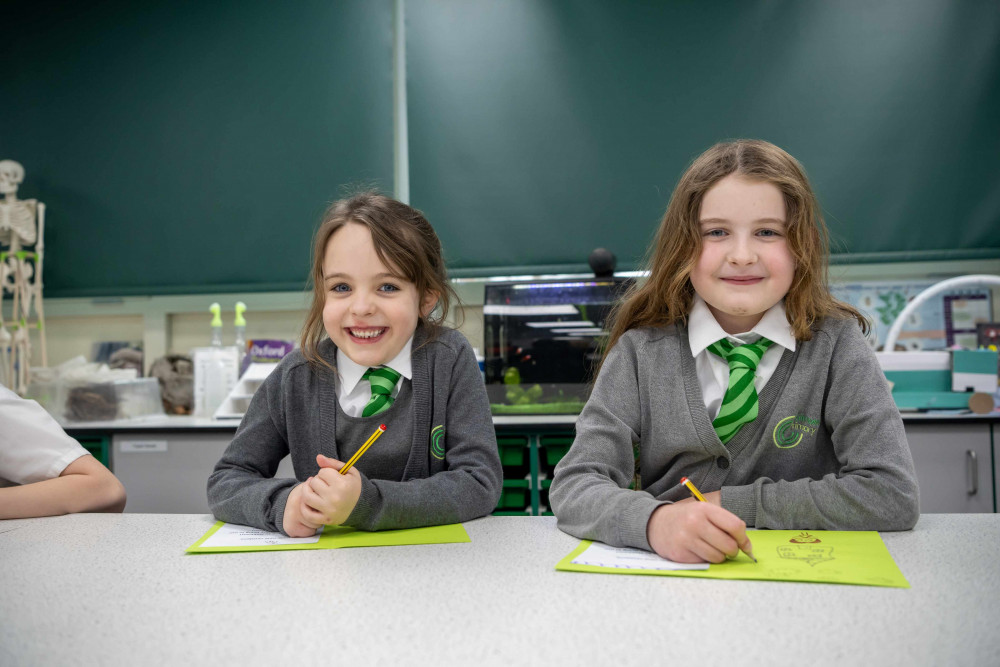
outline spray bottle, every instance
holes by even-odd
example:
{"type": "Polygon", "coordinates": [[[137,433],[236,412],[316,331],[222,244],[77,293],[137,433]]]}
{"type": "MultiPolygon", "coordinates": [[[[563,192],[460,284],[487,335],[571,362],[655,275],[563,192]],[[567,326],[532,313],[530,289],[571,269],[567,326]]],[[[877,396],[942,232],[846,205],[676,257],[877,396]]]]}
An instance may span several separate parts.
{"type": "Polygon", "coordinates": [[[221,308],[219,303],[216,302],[211,304],[209,309],[213,316],[211,323],[211,341],[210,345],[213,347],[223,347],[222,334],[222,329],[221,308]]]}
{"type": "Polygon", "coordinates": [[[244,358],[247,352],[246,337],[246,321],[243,314],[246,310],[246,306],[244,302],[238,301],[235,305],[235,345],[238,351],[238,367],[242,370],[244,358]]]}
{"type": "Polygon", "coordinates": [[[205,391],[204,413],[210,416],[225,399],[228,392],[227,388],[225,364],[222,357],[222,331],[221,308],[219,303],[212,303],[209,309],[213,316],[211,323],[211,344],[212,353],[205,366],[204,393],[205,391]]]}

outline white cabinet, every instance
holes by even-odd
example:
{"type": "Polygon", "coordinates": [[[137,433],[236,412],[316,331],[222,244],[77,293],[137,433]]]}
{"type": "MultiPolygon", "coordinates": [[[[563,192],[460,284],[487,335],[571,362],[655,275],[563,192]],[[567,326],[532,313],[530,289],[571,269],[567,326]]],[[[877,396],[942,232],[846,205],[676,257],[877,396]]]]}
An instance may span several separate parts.
{"type": "MultiPolygon", "coordinates": [[[[151,513],[209,513],[206,488],[208,478],[233,436],[232,432],[218,432],[194,431],[189,433],[136,431],[115,433],[112,438],[112,470],[125,487],[127,495],[126,512],[151,513]]],[[[279,466],[276,477],[293,477],[290,460],[287,456],[279,466]]]]}
{"type": "Polygon", "coordinates": [[[994,477],[991,434],[991,426],[988,422],[974,423],[936,423],[907,421],[904,426],[917,473],[920,491],[920,512],[928,513],[994,512],[994,477]]]}

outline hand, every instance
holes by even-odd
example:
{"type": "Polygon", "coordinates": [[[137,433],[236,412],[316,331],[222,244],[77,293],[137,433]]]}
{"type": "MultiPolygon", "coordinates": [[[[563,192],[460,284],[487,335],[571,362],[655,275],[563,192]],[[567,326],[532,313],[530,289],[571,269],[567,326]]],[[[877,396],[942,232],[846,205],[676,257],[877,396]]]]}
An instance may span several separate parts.
{"type": "Polygon", "coordinates": [[[304,484],[300,484],[292,488],[286,503],[283,518],[283,530],[289,537],[309,537],[315,534],[317,529],[323,524],[308,520],[303,516],[304,504],[302,500],[302,488],[304,484]]]}
{"type": "Polygon", "coordinates": [[[672,504],[659,506],[652,514],[647,525],[647,538],[651,547],[658,555],[677,562],[688,563],[709,562],[718,563],[738,555],[740,550],[750,553],[751,545],[746,533],[746,523],[726,510],[714,504],[709,498],[710,494],[706,494],[706,502],[700,502],[689,499],[672,504]]]}
{"type": "Polygon", "coordinates": [[[317,454],[317,463],[320,467],[318,474],[308,479],[301,485],[302,515],[308,523],[316,522],[327,525],[339,525],[345,522],[356,505],[361,493],[361,474],[353,467],[343,476],[339,472],[345,463],[317,454]]]}

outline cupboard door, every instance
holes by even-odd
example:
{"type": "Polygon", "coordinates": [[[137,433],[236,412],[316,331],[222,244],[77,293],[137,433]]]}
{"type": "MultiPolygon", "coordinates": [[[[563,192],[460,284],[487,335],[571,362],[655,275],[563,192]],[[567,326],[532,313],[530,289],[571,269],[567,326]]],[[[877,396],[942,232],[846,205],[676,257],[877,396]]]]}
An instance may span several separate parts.
{"type": "Polygon", "coordinates": [[[904,426],[917,473],[920,491],[920,512],[928,513],[994,512],[992,446],[989,424],[916,424],[911,422],[904,426]]]}

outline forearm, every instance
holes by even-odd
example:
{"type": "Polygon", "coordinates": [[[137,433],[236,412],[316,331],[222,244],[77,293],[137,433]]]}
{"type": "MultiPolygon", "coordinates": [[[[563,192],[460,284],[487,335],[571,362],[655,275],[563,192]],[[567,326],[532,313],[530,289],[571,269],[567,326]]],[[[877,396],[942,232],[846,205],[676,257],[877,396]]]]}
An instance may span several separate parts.
{"type": "Polygon", "coordinates": [[[291,489],[299,483],[294,479],[266,478],[248,471],[225,467],[221,463],[209,478],[207,493],[209,507],[216,518],[226,522],[251,526],[270,531],[282,531],[284,510],[291,489]]]}
{"type": "Polygon", "coordinates": [[[655,509],[664,503],[657,500],[647,493],[619,487],[609,482],[608,477],[566,470],[558,474],[550,490],[550,499],[561,530],[581,539],[597,540],[612,546],[632,547],[651,550],[646,531],[650,516],[655,509]]]}
{"type": "Polygon", "coordinates": [[[428,478],[405,481],[372,480],[363,476],[361,497],[345,524],[364,530],[379,530],[459,523],[489,514],[495,508],[499,495],[499,480],[487,470],[473,469],[445,470],[428,478]]]}
{"type": "Polygon", "coordinates": [[[867,530],[907,530],[913,527],[918,517],[916,487],[907,480],[878,470],[860,470],[840,476],[831,473],[819,480],[801,479],[791,481],[760,479],[749,485],[722,487],[722,506],[757,528],[786,529],[867,530]]]}
{"type": "Polygon", "coordinates": [[[124,487],[111,473],[92,457],[85,456],[69,465],[60,477],[19,486],[0,488],[0,519],[43,517],[82,512],[120,512],[124,510],[126,498],[124,487]]]}

